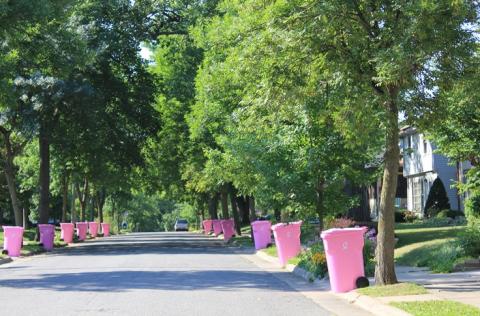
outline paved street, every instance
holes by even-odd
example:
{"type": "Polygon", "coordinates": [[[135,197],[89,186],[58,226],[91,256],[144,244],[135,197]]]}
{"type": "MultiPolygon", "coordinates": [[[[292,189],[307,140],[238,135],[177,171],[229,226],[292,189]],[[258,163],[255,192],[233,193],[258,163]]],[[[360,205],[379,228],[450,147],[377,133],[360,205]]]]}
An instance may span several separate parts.
{"type": "MultiPolygon", "coordinates": [[[[78,246],[20,260],[0,266],[0,302],[2,315],[179,315],[331,315],[312,298],[293,288],[284,273],[260,267],[232,248],[224,247],[219,240],[189,233],[139,233],[107,238],[82,244],[78,246]]],[[[305,281],[293,280],[299,284],[305,281]]]]}

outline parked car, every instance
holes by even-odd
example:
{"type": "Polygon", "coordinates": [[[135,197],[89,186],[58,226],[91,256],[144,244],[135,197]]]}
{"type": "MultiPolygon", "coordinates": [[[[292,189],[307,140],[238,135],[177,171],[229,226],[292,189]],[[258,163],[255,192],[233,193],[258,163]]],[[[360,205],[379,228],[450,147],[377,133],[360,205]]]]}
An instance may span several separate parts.
{"type": "Polygon", "coordinates": [[[174,226],[175,231],[188,231],[188,221],[184,219],[177,219],[174,226]]]}

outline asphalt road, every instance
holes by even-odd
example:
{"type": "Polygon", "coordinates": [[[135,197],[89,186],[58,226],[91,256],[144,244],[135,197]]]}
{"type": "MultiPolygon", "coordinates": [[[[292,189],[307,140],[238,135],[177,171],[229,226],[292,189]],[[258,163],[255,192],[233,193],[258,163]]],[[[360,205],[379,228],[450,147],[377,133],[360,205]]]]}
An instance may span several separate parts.
{"type": "Polygon", "coordinates": [[[18,260],[0,267],[0,315],[229,315],[331,315],[309,298],[293,288],[273,271],[268,271],[251,262],[232,248],[225,247],[219,240],[189,233],[139,233],[101,239],[51,253],[18,260]]]}

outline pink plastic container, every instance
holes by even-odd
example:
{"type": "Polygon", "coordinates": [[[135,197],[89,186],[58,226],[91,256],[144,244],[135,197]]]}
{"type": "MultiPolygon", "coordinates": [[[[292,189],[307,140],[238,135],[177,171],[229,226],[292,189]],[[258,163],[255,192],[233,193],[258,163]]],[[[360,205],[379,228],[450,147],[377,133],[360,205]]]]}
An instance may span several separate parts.
{"type": "Polygon", "coordinates": [[[98,233],[98,223],[96,222],[89,222],[88,225],[89,231],[89,235],[90,233],[91,237],[96,237],[98,233]]]}
{"type": "Polygon", "coordinates": [[[213,230],[214,235],[217,236],[221,234],[222,233],[222,229],[221,220],[217,220],[212,220],[213,230]]]}
{"type": "Polygon", "coordinates": [[[76,223],[77,229],[77,235],[79,240],[85,240],[86,238],[88,226],[88,223],[86,222],[78,222],[76,223]]]}
{"type": "Polygon", "coordinates": [[[102,232],[104,237],[108,237],[110,235],[109,231],[110,233],[110,224],[108,223],[101,223],[102,232]]]}
{"type": "Polygon", "coordinates": [[[20,252],[22,245],[24,228],[19,226],[3,226],[4,234],[4,242],[3,249],[7,251],[7,254],[11,257],[16,257],[20,256],[20,252]]]}
{"type": "Polygon", "coordinates": [[[209,234],[212,230],[212,220],[204,220],[203,223],[204,232],[205,234],[209,234]]]}
{"type": "Polygon", "coordinates": [[[60,223],[61,231],[61,239],[63,239],[63,241],[67,243],[71,243],[73,242],[74,224],[72,223],[60,223]]]}
{"type": "Polygon", "coordinates": [[[364,244],[364,235],[368,228],[363,227],[357,228],[332,229],[322,232],[321,237],[323,240],[327,261],[330,282],[332,291],[338,293],[351,291],[356,288],[356,281],[358,277],[364,276],[363,248],[364,244]]]}
{"type": "Polygon", "coordinates": [[[221,223],[221,227],[223,231],[225,241],[229,241],[235,234],[234,226],[234,222],[233,219],[229,219],[227,220],[222,220],[221,223]]]}
{"type": "Polygon", "coordinates": [[[39,231],[40,235],[40,242],[45,250],[48,251],[52,250],[54,247],[55,227],[54,225],[46,224],[38,224],[39,231]]]}
{"type": "Polygon", "coordinates": [[[271,228],[273,231],[279,259],[281,265],[285,266],[290,258],[292,258],[299,254],[301,250],[300,237],[301,232],[300,228],[302,224],[302,220],[297,222],[285,223],[280,223],[275,225],[271,228]]]}
{"type": "Polygon", "coordinates": [[[257,250],[266,248],[269,244],[272,244],[271,231],[271,225],[270,221],[263,220],[261,221],[255,221],[251,223],[254,239],[255,249],[258,249],[257,250]]]}

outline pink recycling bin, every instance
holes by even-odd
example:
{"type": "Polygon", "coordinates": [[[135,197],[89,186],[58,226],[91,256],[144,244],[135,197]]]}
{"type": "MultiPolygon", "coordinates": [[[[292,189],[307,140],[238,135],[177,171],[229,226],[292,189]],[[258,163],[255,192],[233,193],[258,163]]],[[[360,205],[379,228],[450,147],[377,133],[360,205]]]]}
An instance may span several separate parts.
{"type": "Polygon", "coordinates": [[[90,233],[91,237],[96,237],[98,233],[98,223],[96,222],[89,222],[88,225],[89,231],[89,235],[90,233]]]}
{"type": "Polygon", "coordinates": [[[48,251],[52,250],[54,247],[55,230],[55,226],[54,225],[46,224],[38,224],[39,231],[40,235],[40,242],[45,250],[48,251]]]}
{"type": "Polygon", "coordinates": [[[72,223],[60,223],[61,229],[61,240],[62,238],[65,243],[72,243],[73,241],[74,224],[72,223]]]}
{"type": "Polygon", "coordinates": [[[222,229],[221,220],[217,220],[212,220],[213,230],[215,236],[217,236],[221,234],[222,233],[222,229]]]}
{"type": "Polygon", "coordinates": [[[101,223],[102,232],[104,237],[108,237],[110,234],[110,224],[108,223],[101,223]]]}
{"type": "Polygon", "coordinates": [[[364,235],[368,228],[363,227],[359,228],[330,229],[322,232],[321,237],[323,240],[327,261],[328,272],[332,291],[338,293],[351,291],[356,288],[356,282],[357,278],[364,276],[363,248],[364,244],[364,235]]]}
{"type": "Polygon", "coordinates": [[[209,234],[212,230],[212,220],[204,220],[203,223],[204,232],[205,234],[209,234]]]}
{"type": "Polygon", "coordinates": [[[20,256],[20,253],[22,245],[24,228],[17,226],[3,226],[4,234],[4,242],[3,249],[7,251],[7,254],[11,257],[16,257],[20,256]]]}
{"type": "Polygon", "coordinates": [[[258,249],[257,250],[266,248],[269,244],[272,244],[271,231],[271,225],[270,221],[263,220],[261,221],[255,221],[251,223],[254,239],[255,249],[258,249]]]}
{"type": "Polygon", "coordinates": [[[84,222],[78,222],[76,223],[77,229],[77,235],[79,240],[85,240],[86,238],[88,226],[88,223],[84,222]]]}
{"type": "Polygon", "coordinates": [[[222,220],[221,223],[221,227],[224,235],[224,239],[225,241],[229,241],[235,234],[234,226],[234,222],[233,219],[230,219],[226,220],[222,220]]]}
{"type": "Polygon", "coordinates": [[[301,232],[300,228],[302,224],[302,220],[297,222],[285,223],[281,223],[271,226],[274,234],[275,242],[280,263],[282,266],[286,265],[289,259],[294,257],[299,254],[301,250],[300,237],[301,232]]]}

